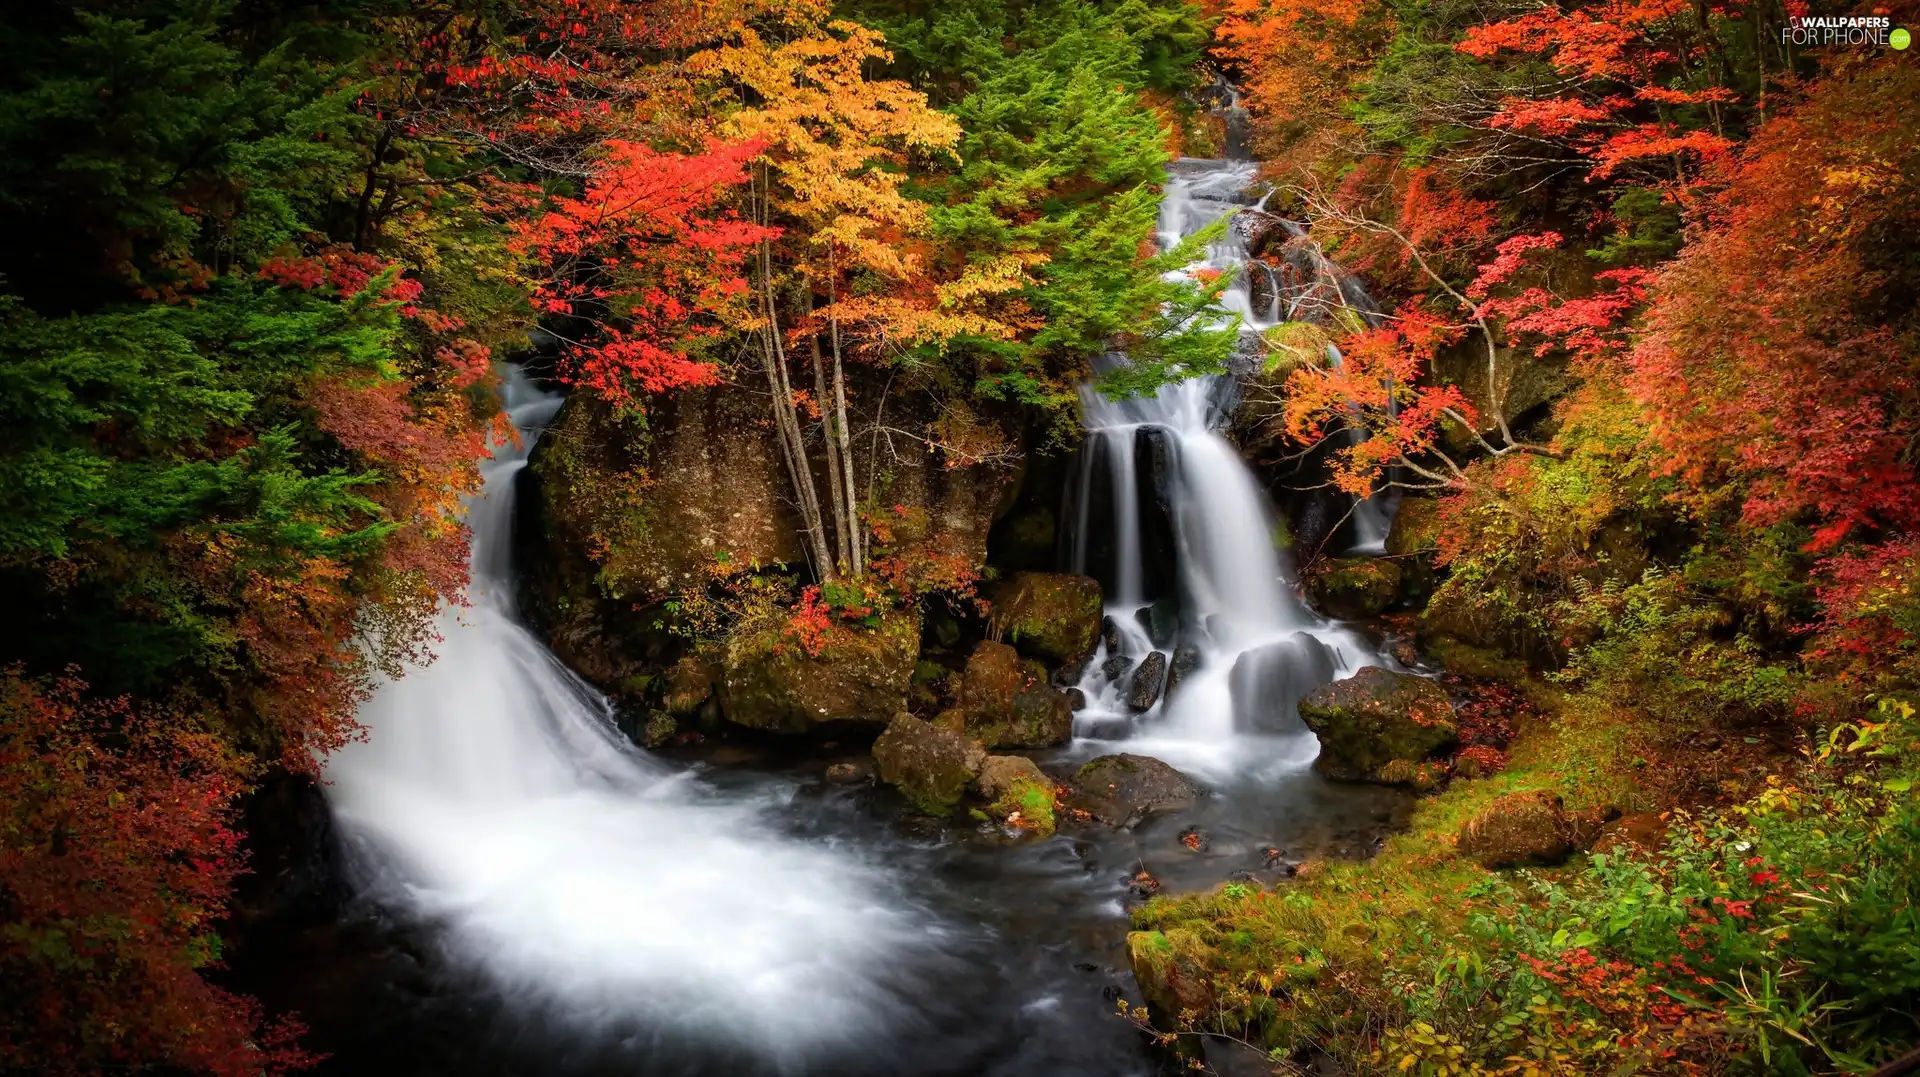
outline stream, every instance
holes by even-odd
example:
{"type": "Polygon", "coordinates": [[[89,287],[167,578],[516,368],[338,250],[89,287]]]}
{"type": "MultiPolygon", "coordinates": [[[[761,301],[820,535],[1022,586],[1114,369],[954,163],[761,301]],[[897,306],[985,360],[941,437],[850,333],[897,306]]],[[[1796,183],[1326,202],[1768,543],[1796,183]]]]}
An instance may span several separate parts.
{"type": "MultiPolygon", "coordinates": [[[[326,792],[341,869],[354,894],[340,917],[255,943],[235,975],[271,1008],[299,1010],[327,1075],[722,1074],[1130,1075],[1159,1073],[1166,1064],[1114,1010],[1116,998],[1141,1001],[1124,954],[1133,879],[1144,869],[1169,892],[1204,888],[1232,878],[1270,884],[1304,858],[1366,856],[1410,811],[1411,798],[1389,789],[1331,784],[1308,769],[1318,748],[1293,706],[1312,687],[1382,659],[1376,639],[1317,617],[1295,596],[1262,489],[1218,430],[1232,401],[1230,378],[1197,378],[1165,387],[1153,398],[1111,402],[1088,388],[1081,399],[1087,433],[1070,504],[1072,570],[1102,579],[1110,627],[1079,683],[1088,701],[1069,745],[1031,755],[1054,774],[1116,750],[1158,756],[1212,790],[1191,808],[1124,828],[1067,825],[1050,840],[1011,840],[994,827],[913,817],[889,788],[827,783],[825,767],[854,755],[801,758],[727,745],[646,753],[616,730],[608,701],[559,662],[523,624],[514,605],[511,529],[516,476],[560,401],[514,372],[505,399],[523,443],[498,446],[469,511],[474,543],[471,606],[444,613],[437,662],[381,687],[360,715],[369,735],[326,761],[326,792]],[[1185,670],[1181,683],[1144,713],[1124,705],[1129,668],[1157,649],[1185,670]]],[[[1179,161],[1171,173],[1162,230],[1185,235],[1232,207],[1253,173],[1244,161],[1179,161]]],[[[1223,305],[1259,327],[1242,282],[1223,305]]],[[[1241,255],[1226,240],[1208,258],[1230,268],[1241,255]]]]}

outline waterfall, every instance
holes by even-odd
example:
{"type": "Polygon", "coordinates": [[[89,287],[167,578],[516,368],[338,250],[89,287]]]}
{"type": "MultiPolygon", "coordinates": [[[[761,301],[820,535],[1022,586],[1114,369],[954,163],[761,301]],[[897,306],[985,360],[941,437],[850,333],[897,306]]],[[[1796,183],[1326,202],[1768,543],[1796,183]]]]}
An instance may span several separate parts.
{"type": "MultiPolygon", "coordinates": [[[[1203,376],[1165,384],[1152,396],[1110,400],[1088,383],[1079,392],[1087,437],[1069,515],[1076,528],[1068,547],[1072,570],[1101,578],[1108,597],[1103,637],[1077,684],[1086,701],[1074,724],[1080,747],[1097,750],[1116,740],[1220,782],[1305,766],[1317,755],[1317,743],[1298,718],[1296,702],[1313,688],[1368,664],[1389,664],[1353,631],[1321,620],[1294,595],[1291,564],[1275,544],[1275,518],[1258,482],[1221,432],[1236,389],[1228,376],[1203,376]],[[1158,683],[1162,668],[1170,670],[1163,692],[1142,691],[1141,678],[1158,683]]],[[[1163,249],[1248,201],[1244,193],[1256,176],[1252,162],[1184,159],[1173,164],[1158,228],[1163,249]]],[[[1280,321],[1279,298],[1256,312],[1245,273],[1239,273],[1219,301],[1253,333],[1280,321]]],[[[1239,229],[1229,229],[1195,268],[1235,272],[1250,264],[1239,229]]],[[[1384,543],[1385,516],[1374,510],[1365,514],[1384,543]]],[[[1362,542],[1376,540],[1363,524],[1362,542]]]]}
{"type": "MultiPolygon", "coordinates": [[[[912,1003],[888,985],[900,963],[929,933],[876,868],[851,852],[783,835],[776,822],[780,793],[730,802],[632,747],[614,728],[605,699],[565,668],[515,617],[509,545],[515,476],[526,464],[526,448],[502,444],[484,467],[484,490],[467,509],[473,537],[471,607],[443,611],[437,661],[380,687],[360,713],[368,735],[326,760],[327,794],[369,897],[396,915],[431,927],[454,965],[482,975],[508,997],[605,1030],[640,1030],[657,1041],[721,1045],[785,1068],[822,1051],[860,1047],[916,1027],[912,1003]]],[[[509,413],[530,444],[560,404],[514,372],[505,391],[509,413]]]]}

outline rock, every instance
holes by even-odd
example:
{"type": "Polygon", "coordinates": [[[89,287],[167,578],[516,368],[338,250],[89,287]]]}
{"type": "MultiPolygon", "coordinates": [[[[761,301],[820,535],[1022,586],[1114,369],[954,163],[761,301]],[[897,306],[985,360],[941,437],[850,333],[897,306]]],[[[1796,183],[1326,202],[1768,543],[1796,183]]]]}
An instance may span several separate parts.
{"type": "Polygon", "coordinates": [[[1136,611],[1135,618],[1156,648],[1166,648],[1173,643],[1179,628],[1179,617],[1177,604],[1171,599],[1164,598],[1136,611]]]}
{"type": "Polygon", "coordinates": [[[1241,653],[1229,674],[1235,730],[1252,732],[1297,733],[1301,727],[1297,704],[1304,696],[1332,680],[1336,667],[1332,652],[1317,638],[1305,632],[1241,653]]]}
{"type": "Polygon", "coordinates": [[[642,738],[645,746],[650,749],[660,748],[672,740],[677,731],[677,721],[672,714],[661,713],[651,716],[645,725],[642,738]]]}
{"type": "Polygon", "coordinates": [[[1050,683],[1063,690],[1072,688],[1079,684],[1090,661],[1091,656],[1061,666],[1054,671],[1049,679],[1050,683]]]}
{"type": "Polygon", "coordinates": [[[1198,670],[1203,658],[1198,647],[1190,643],[1183,643],[1174,649],[1171,660],[1164,694],[1167,698],[1171,698],[1177,686],[1188,676],[1198,670]]]}
{"type": "Polygon", "coordinates": [[[1165,931],[1137,931],[1128,933],[1127,943],[1130,965],[1156,1027],[1169,1031],[1182,1027],[1183,1013],[1203,1021],[1210,1013],[1214,1002],[1214,993],[1204,964],[1207,947],[1191,930],[1183,928],[1171,928],[1165,931]]]}
{"type": "Polygon", "coordinates": [[[810,655],[787,635],[784,622],[736,632],[726,651],[721,689],[721,706],[725,719],[741,726],[775,732],[800,733],[827,721],[884,722],[904,708],[919,646],[920,618],[911,609],[880,613],[878,628],[839,627],[829,634],[818,656],[810,655]]]}
{"type": "Polygon", "coordinates": [[[1133,675],[1127,698],[1128,707],[1137,713],[1151,709],[1158,701],[1165,681],[1168,663],[1167,655],[1163,652],[1155,650],[1145,657],[1133,675]]]}
{"type": "Polygon", "coordinates": [[[1437,550],[1438,514],[1439,502],[1433,498],[1409,496],[1402,499],[1391,524],[1385,546],[1386,554],[1396,557],[1409,557],[1437,550]]]}
{"type": "Polygon", "coordinates": [[[1118,681],[1134,663],[1133,659],[1125,655],[1117,654],[1109,657],[1102,664],[1101,669],[1103,674],[1109,682],[1118,681]]]}
{"type": "Polygon", "coordinates": [[[1169,765],[1155,758],[1130,754],[1118,754],[1098,758],[1082,766],[1072,781],[1075,792],[1074,805],[1106,823],[1118,825],[1139,814],[1184,806],[1203,794],[1203,788],[1169,765]]]}
{"type": "Polygon", "coordinates": [[[898,788],[917,809],[931,815],[948,816],[970,783],[978,776],[987,756],[983,747],[951,732],[902,713],[895,716],[873,746],[873,756],[880,779],[898,788]]]}
{"type": "Polygon", "coordinates": [[[1109,655],[1119,655],[1123,649],[1123,637],[1117,622],[1111,615],[1102,618],[1101,640],[1106,650],[1109,655]]]}
{"type": "Polygon", "coordinates": [[[1018,572],[1004,581],[992,591],[992,625],[1004,639],[1027,655],[1062,663],[1077,660],[1093,652],[1102,621],[1102,597],[1098,582],[1088,577],[1056,573],[1018,572]]]}
{"type": "Polygon", "coordinates": [[[1076,712],[1086,709],[1087,701],[1085,693],[1078,687],[1066,689],[1066,695],[1071,711],[1076,712]]]}
{"type": "Polygon", "coordinates": [[[563,407],[534,464],[545,509],[555,525],[554,545],[584,548],[587,537],[600,536],[598,575],[608,593],[629,601],[657,601],[688,585],[704,586],[716,564],[745,565],[801,562],[805,556],[786,491],[789,481],[767,426],[765,396],[737,385],[725,384],[669,395],[650,407],[646,425],[630,424],[589,394],[575,394],[563,407]],[[637,498],[620,487],[630,472],[647,475],[646,497],[637,498]]]}
{"type": "Polygon", "coordinates": [[[990,802],[986,813],[1006,824],[1044,836],[1055,832],[1056,786],[1030,759],[1018,756],[987,756],[975,783],[980,795],[990,802]]]}
{"type": "Polygon", "coordinates": [[[1240,210],[1233,218],[1231,227],[1241,238],[1250,257],[1257,258],[1271,244],[1284,241],[1290,236],[1283,218],[1260,210],[1248,208],[1240,210]]]}
{"type": "Polygon", "coordinates": [[[1316,609],[1331,618],[1354,619],[1375,616],[1387,608],[1395,599],[1401,583],[1402,569],[1396,562],[1383,558],[1359,557],[1323,560],[1306,578],[1308,597],[1316,609]]]}
{"type": "Polygon", "coordinates": [[[1452,706],[1443,688],[1430,680],[1369,665],[1355,675],[1317,688],[1299,701],[1298,710],[1303,721],[1319,737],[1321,750],[1314,767],[1336,781],[1377,781],[1380,770],[1397,759],[1416,763],[1452,746],[1456,741],[1452,706]]]}
{"type": "Polygon", "coordinates": [[[990,747],[1044,747],[1064,742],[1071,734],[1071,705],[1066,695],[1049,685],[1044,667],[1031,659],[1022,659],[1012,647],[991,641],[982,641],[969,658],[959,695],[966,735],[990,747]]]}
{"type": "Polygon", "coordinates": [[[714,684],[720,671],[711,663],[689,654],[682,658],[666,672],[663,706],[667,714],[675,716],[691,715],[712,696],[714,684]]]}
{"type": "Polygon", "coordinates": [[[1547,791],[1535,790],[1502,795],[1480,810],[1462,827],[1458,839],[1458,851],[1489,870],[1524,865],[1551,865],[1561,863],[1574,849],[1571,825],[1563,810],[1561,796],[1547,791]]]}
{"type": "Polygon", "coordinates": [[[870,780],[873,775],[873,764],[865,761],[851,761],[830,765],[825,772],[826,781],[836,784],[857,784],[870,780]]]}

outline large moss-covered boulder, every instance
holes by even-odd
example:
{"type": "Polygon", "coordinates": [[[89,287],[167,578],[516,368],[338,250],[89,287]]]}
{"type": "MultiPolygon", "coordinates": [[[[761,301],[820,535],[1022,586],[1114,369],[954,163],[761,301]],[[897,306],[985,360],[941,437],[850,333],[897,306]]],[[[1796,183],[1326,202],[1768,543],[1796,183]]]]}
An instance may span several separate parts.
{"type": "Polygon", "coordinates": [[[1395,561],[1383,558],[1358,557],[1323,560],[1306,577],[1307,594],[1316,609],[1327,616],[1342,619],[1354,619],[1374,616],[1385,610],[1395,599],[1401,585],[1402,567],[1395,561]]]}
{"type": "Polygon", "coordinates": [[[920,619],[912,609],[882,612],[876,628],[837,626],[827,636],[817,655],[808,653],[777,620],[736,633],[726,648],[720,692],[722,715],[740,726],[775,732],[804,733],[825,722],[842,721],[884,723],[905,707],[919,645],[920,619]]]}
{"type": "Polygon", "coordinates": [[[1575,848],[1574,825],[1564,811],[1561,796],[1548,791],[1536,790],[1506,794],[1496,799],[1472,817],[1460,830],[1457,844],[1459,852],[1491,870],[1526,865],[1546,866],[1561,863],[1575,848]]]}
{"type": "Polygon", "coordinates": [[[897,788],[918,809],[930,815],[948,816],[970,785],[978,777],[988,756],[983,747],[949,731],[900,712],[891,721],[872,748],[878,777],[897,788]]]}
{"type": "Polygon", "coordinates": [[[1099,634],[1103,614],[1102,595],[1098,582],[1089,577],[1061,573],[1017,572],[997,586],[991,594],[993,624],[1004,640],[1024,653],[1053,663],[1073,662],[1093,652],[1099,634]]]}
{"type": "Polygon", "coordinates": [[[1323,685],[1301,699],[1298,708],[1301,718],[1320,740],[1321,751],[1314,767],[1330,778],[1348,781],[1392,780],[1391,772],[1383,778],[1382,771],[1397,760],[1416,763],[1453,746],[1457,739],[1451,703],[1442,687],[1430,680],[1369,665],[1350,677],[1323,685]]]}
{"type": "Polygon", "coordinates": [[[1082,766],[1073,779],[1073,806],[1106,823],[1119,825],[1138,815],[1185,806],[1206,792],[1201,786],[1165,762],[1152,757],[1124,753],[1097,758],[1082,766]]]}
{"type": "Polygon", "coordinates": [[[967,735],[990,747],[1044,747],[1064,742],[1071,734],[1072,709],[1067,695],[1050,685],[1046,669],[1036,660],[1022,658],[1011,646],[991,641],[982,641],[969,658],[961,684],[959,706],[967,735]]]}

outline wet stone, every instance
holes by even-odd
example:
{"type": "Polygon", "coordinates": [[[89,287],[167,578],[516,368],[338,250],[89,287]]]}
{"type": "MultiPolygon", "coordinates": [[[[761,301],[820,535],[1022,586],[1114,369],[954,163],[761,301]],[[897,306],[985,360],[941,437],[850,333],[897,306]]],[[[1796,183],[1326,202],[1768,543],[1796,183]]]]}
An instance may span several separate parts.
{"type": "Polygon", "coordinates": [[[1167,654],[1155,650],[1143,659],[1133,677],[1127,699],[1128,707],[1136,712],[1143,712],[1150,709],[1158,702],[1166,677],[1168,663],[1167,654]]]}
{"type": "Polygon", "coordinates": [[[1178,685],[1188,676],[1198,669],[1203,658],[1198,647],[1190,643],[1183,643],[1174,649],[1164,694],[1170,698],[1178,685]]]}
{"type": "Polygon", "coordinates": [[[1103,674],[1109,682],[1117,681],[1132,667],[1134,660],[1122,654],[1114,654],[1104,661],[1101,668],[1103,674]]]}

